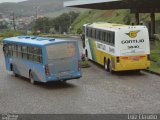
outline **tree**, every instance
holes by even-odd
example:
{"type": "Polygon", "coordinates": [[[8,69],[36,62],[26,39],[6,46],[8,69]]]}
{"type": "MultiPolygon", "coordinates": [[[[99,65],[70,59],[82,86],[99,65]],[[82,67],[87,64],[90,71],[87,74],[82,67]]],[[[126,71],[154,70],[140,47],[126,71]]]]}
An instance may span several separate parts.
{"type": "Polygon", "coordinates": [[[1,21],[0,24],[0,29],[7,29],[8,28],[8,24],[4,21],[1,21]]]}
{"type": "Polygon", "coordinates": [[[78,35],[82,34],[82,29],[80,28],[77,29],[77,34],[80,34],[78,35]]]}
{"type": "Polygon", "coordinates": [[[57,31],[60,33],[67,32],[69,31],[71,25],[77,17],[78,17],[79,13],[71,12],[67,13],[64,13],[58,17],[53,20],[52,22],[55,29],[57,31]]]}
{"type": "Polygon", "coordinates": [[[49,31],[51,27],[50,21],[49,18],[43,17],[45,18],[41,18],[37,19],[33,27],[34,29],[34,31],[39,31],[43,33],[49,33],[49,31]]]}
{"type": "Polygon", "coordinates": [[[78,16],[80,14],[78,13],[71,11],[73,12],[65,13],[64,13],[56,18],[52,19],[46,18],[47,17],[41,18],[40,18],[36,20],[33,29],[34,27],[34,31],[38,31],[38,30],[42,32],[43,33],[48,33],[52,31],[52,28],[54,28],[54,32],[56,32],[61,33],[61,34],[65,32],[69,32],[69,30],[71,25],[78,16]]]}

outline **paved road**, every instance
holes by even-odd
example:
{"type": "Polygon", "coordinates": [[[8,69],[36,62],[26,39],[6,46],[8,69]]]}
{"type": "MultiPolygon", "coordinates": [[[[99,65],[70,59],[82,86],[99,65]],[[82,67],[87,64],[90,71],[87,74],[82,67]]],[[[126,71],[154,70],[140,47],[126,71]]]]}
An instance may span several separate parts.
{"type": "Polygon", "coordinates": [[[82,79],[68,81],[67,83],[53,82],[54,83],[45,84],[31,85],[27,79],[19,77],[15,78],[13,75],[9,74],[5,71],[4,60],[2,52],[0,46],[0,109],[0,113],[27,113],[38,114],[69,113],[84,113],[88,114],[103,113],[160,113],[160,77],[155,75],[150,74],[143,72],[141,74],[131,73],[120,73],[113,75],[109,73],[105,72],[103,68],[91,62],[91,67],[86,69],[82,69],[83,75],[82,79]]]}

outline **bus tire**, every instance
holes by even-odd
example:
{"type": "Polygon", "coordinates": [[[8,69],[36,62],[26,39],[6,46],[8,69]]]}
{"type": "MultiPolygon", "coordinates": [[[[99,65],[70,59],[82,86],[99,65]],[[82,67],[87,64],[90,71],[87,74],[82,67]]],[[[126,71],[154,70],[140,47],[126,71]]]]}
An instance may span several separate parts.
{"type": "Polygon", "coordinates": [[[13,75],[16,77],[18,77],[18,74],[15,73],[13,65],[11,63],[10,68],[10,70],[13,71],[13,75]]]}
{"type": "Polygon", "coordinates": [[[61,80],[61,82],[66,83],[68,81],[66,80],[61,80]]]}
{"type": "Polygon", "coordinates": [[[109,60],[108,67],[108,71],[111,73],[113,73],[112,66],[112,64],[109,60]]]}
{"type": "Polygon", "coordinates": [[[86,60],[90,60],[88,58],[88,51],[86,50],[85,52],[86,60]]]}
{"type": "Polygon", "coordinates": [[[108,70],[108,63],[105,57],[104,60],[104,68],[107,72],[108,70]]]}
{"type": "Polygon", "coordinates": [[[13,74],[15,75],[13,76],[18,77],[18,73],[17,75],[14,71],[13,74]]]}
{"type": "Polygon", "coordinates": [[[13,66],[14,65],[10,64],[10,71],[13,71],[13,66]]]}
{"type": "Polygon", "coordinates": [[[31,72],[30,70],[29,75],[30,83],[34,85],[35,85],[35,81],[34,78],[32,70],[31,72]]]}
{"type": "Polygon", "coordinates": [[[136,74],[140,74],[141,70],[136,70],[134,71],[136,74]]]}

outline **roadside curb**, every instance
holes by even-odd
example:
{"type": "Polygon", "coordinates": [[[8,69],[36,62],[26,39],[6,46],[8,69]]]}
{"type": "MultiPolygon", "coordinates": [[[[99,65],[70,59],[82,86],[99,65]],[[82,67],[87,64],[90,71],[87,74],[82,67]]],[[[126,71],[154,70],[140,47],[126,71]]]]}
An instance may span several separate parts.
{"type": "Polygon", "coordinates": [[[153,74],[160,76],[160,73],[154,72],[150,70],[143,70],[143,71],[153,74]]]}
{"type": "Polygon", "coordinates": [[[72,38],[76,38],[80,39],[82,37],[78,36],[69,36],[72,38]]]}

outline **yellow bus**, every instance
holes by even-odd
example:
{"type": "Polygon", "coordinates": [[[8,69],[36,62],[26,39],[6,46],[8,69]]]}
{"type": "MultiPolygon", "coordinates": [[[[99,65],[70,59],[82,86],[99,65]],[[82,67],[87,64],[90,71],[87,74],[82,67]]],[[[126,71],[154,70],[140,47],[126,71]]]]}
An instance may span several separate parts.
{"type": "Polygon", "coordinates": [[[84,47],[85,53],[87,58],[101,65],[103,65],[105,70],[110,72],[117,71],[125,71],[132,70],[139,71],[144,69],[148,69],[150,66],[150,46],[148,30],[145,26],[133,26],[117,24],[109,23],[94,23],[92,24],[86,24],[84,25],[85,39],[85,49],[84,47]]]}

